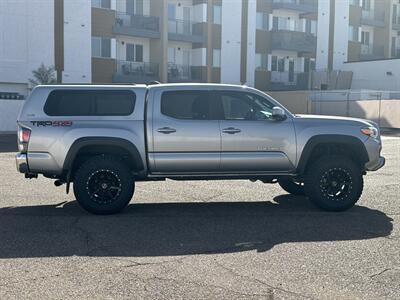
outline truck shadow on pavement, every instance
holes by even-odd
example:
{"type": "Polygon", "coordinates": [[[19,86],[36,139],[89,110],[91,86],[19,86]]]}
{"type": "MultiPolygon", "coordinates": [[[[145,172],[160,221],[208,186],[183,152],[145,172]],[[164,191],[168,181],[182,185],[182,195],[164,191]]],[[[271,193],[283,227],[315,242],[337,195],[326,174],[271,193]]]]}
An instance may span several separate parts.
{"type": "Polygon", "coordinates": [[[322,212],[312,207],[306,198],[283,195],[274,198],[274,202],[222,202],[200,203],[166,203],[132,204],[121,214],[109,216],[94,216],[83,212],[75,201],[52,205],[43,205],[20,207],[8,207],[0,209],[0,258],[54,257],[73,256],[130,256],[134,257],[229,253],[253,250],[260,252],[266,251],[277,245],[284,243],[332,241],[347,241],[371,239],[390,235],[393,227],[391,218],[382,212],[361,206],[356,206],[347,212],[339,213],[322,212]]]}

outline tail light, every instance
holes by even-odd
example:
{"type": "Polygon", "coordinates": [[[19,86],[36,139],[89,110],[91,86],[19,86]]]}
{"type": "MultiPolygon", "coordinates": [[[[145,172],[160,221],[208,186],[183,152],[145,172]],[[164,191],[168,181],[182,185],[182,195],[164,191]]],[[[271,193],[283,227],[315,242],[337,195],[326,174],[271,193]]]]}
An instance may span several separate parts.
{"type": "Polygon", "coordinates": [[[26,153],[28,149],[29,139],[30,141],[31,130],[27,128],[23,127],[19,127],[18,134],[18,147],[20,152],[22,153],[26,153]]]}

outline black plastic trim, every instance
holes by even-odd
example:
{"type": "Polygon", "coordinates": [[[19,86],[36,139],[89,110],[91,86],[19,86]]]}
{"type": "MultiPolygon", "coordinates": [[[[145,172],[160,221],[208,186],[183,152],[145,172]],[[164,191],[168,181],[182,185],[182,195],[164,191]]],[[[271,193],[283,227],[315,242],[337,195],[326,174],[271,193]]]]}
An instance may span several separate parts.
{"type": "Polygon", "coordinates": [[[68,152],[63,166],[63,170],[67,171],[71,170],[74,161],[79,152],[83,147],[92,146],[115,146],[120,147],[126,150],[130,155],[134,163],[138,168],[138,170],[143,170],[144,166],[139,152],[135,145],[129,141],[125,139],[120,138],[104,137],[85,137],[76,140],[72,145],[68,152]]]}
{"type": "Polygon", "coordinates": [[[357,138],[353,136],[343,135],[325,134],[327,135],[317,135],[312,137],[306,144],[303,150],[298,164],[297,171],[298,174],[303,174],[306,168],[309,159],[312,153],[316,146],[323,144],[340,144],[349,145],[355,148],[360,160],[365,163],[369,161],[369,157],[366,149],[364,144],[357,138]]]}

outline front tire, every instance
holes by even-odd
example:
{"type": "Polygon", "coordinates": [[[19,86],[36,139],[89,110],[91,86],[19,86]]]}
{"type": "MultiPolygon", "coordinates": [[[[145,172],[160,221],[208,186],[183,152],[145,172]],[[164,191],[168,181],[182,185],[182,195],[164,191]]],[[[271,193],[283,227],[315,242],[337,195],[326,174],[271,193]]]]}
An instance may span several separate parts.
{"type": "Polygon", "coordinates": [[[306,194],[315,205],[324,210],[331,211],[343,211],[352,207],[358,200],[362,194],[363,186],[363,179],[361,169],[351,159],[340,156],[326,156],[313,163],[307,170],[305,178],[305,190],[306,194]]]}
{"type": "Polygon", "coordinates": [[[73,185],[74,193],[77,200],[81,207],[87,211],[94,214],[113,214],[121,211],[129,204],[134,192],[134,179],[128,167],[122,161],[115,157],[109,156],[96,156],[84,162],[75,173],[73,185]]]}

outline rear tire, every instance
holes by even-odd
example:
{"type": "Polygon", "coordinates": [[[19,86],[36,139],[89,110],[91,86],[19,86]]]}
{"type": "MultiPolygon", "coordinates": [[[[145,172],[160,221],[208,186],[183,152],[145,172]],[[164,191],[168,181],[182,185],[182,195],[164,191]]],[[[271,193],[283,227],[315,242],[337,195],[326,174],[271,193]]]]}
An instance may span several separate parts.
{"type": "Polygon", "coordinates": [[[362,194],[363,186],[363,179],[361,169],[351,159],[341,156],[326,156],[313,163],[307,170],[305,178],[305,190],[306,194],[315,205],[324,210],[331,211],[343,211],[349,209],[356,203],[362,194]]]}
{"type": "Polygon", "coordinates": [[[294,181],[292,178],[284,178],[286,179],[282,179],[278,180],[279,185],[287,192],[293,195],[300,196],[304,196],[305,194],[304,184],[303,183],[294,181]]]}
{"type": "Polygon", "coordinates": [[[77,200],[81,207],[87,211],[94,214],[113,214],[121,211],[129,204],[134,192],[134,179],[128,167],[122,161],[115,157],[109,156],[96,156],[84,162],[75,173],[73,185],[74,193],[77,200]]]}

